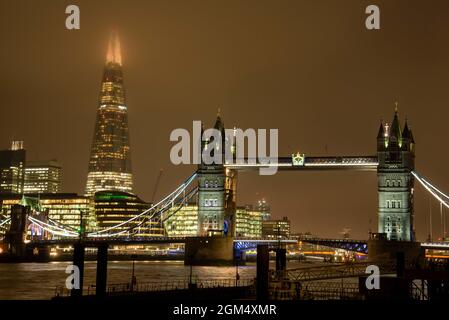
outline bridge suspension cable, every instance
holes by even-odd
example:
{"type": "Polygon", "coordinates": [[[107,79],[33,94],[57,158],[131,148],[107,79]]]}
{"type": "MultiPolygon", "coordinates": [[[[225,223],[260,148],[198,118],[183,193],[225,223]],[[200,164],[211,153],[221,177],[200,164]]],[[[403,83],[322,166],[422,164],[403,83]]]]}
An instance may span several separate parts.
{"type": "Polygon", "coordinates": [[[187,194],[176,203],[177,207],[173,212],[170,212],[170,215],[166,217],[162,217],[163,214],[169,210],[174,208],[174,202],[169,202],[158,211],[154,213],[149,217],[144,216],[140,221],[124,230],[114,233],[110,233],[101,235],[100,237],[113,237],[122,235],[128,233],[133,230],[137,229],[141,226],[146,222],[151,221],[158,223],[162,223],[175,214],[198,192],[198,188],[194,188],[187,194]]]}
{"type": "Polygon", "coordinates": [[[108,237],[120,235],[128,232],[132,230],[141,226],[141,225],[168,210],[175,203],[177,199],[181,199],[180,204],[184,200],[185,196],[182,196],[195,179],[197,175],[196,171],[180,185],[171,193],[157,203],[153,205],[148,209],[137,215],[131,218],[116,225],[103,229],[99,231],[93,232],[87,234],[88,237],[108,237]],[[133,225],[123,230],[116,232],[110,232],[127,225],[135,221],[136,221],[133,225]]]}
{"type": "Polygon", "coordinates": [[[9,218],[6,219],[0,222],[0,227],[9,222],[10,222],[11,219],[9,218]]]}
{"type": "Polygon", "coordinates": [[[430,193],[443,205],[449,209],[449,205],[447,201],[442,198],[444,198],[449,199],[449,196],[448,196],[441,191],[435,187],[429,182],[422,177],[416,172],[412,170],[412,175],[417,179],[426,190],[430,193]]]}
{"type": "Polygon", "coordinates": [[[42,221],[36,219],[30,216],[28,216],[28,220],[39,227],[46,231],[54,235],[62,236],[67,237],[77,237],[80,235],[75,232],[69,231],[65,229],[58,227],[50,225],[42,221]]]}
{"type": "Polygon", "coordinates": [[[169,219],[171,217],[175,215],[190,199],[198,193],[198,187],[195,188],[188,192],[190,193],[185,195],[181,202],[181,205],[173,211],[171,212],[169,212],[169,214],[161,218],[161,221],[162,223],[169,219]]]}

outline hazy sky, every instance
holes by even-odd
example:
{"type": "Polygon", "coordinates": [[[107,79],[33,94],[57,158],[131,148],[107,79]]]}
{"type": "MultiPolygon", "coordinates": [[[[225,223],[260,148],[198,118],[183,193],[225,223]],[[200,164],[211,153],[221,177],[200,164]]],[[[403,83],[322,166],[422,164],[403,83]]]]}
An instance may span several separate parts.
{"type": "MultiPolygon", "coordinates": [[[[1,61],[1,105],[0,148],[7,149],[12,139],[24,140],[29,160],[57,158],[64,166],[64,192],[84,192],[100,84],[109,34],[114,27],[120,32],[123,50],[124,79],[126,88],[135,190],[144,200],[150,201],[159,169],[164,168],[157,199],[172,190],[194,170],[194,166],[173,166],[169,158],[170,147],[169,134],[175,128],[191,128],[193,120],[202,120],[212,126],[219,106],[225,123],[228,127],[279,129],[280,154],[287,155],[298,150],[310,155],[335,155],[375,155],[376,136],[380,118],[391,121],[395,101],[399,102],[401,121],[407,116],[416,138],[416,170],[449,193],[448,147],[449,81],[449,1],[263,1],[259,0],[221,1],[2,1],[0,5],[1,61]],[[381,11],[381,31],[368,31],[365,27],[365,7],[370,4],[378,4],[381,11]],[[81,29],[69,31],[65,27],[65,7],[70,4],[78,4],[81,11],[81,29]]],[[[282,172],[274,176],[260,176],[254,172],[239,174],[238,204],[254,203],[264,196],[270,204],[274,217],[290,216],[294,231],[310,231],[320,236],[337,237],[344,227],[351,228],[351,237],[366,238],[368,229],[377,230],[377,182],[375,173],[357,172],[282,172]]],[[[420,186],[416,186],[416,228],[421,240],[428,233],[429,197],[420,186]]],[[[434,220],[439,222],[439,205],[433,200],[434,220]]],[[[434,224],[435,235],[441,234],[440,222],[434,224]]]]}

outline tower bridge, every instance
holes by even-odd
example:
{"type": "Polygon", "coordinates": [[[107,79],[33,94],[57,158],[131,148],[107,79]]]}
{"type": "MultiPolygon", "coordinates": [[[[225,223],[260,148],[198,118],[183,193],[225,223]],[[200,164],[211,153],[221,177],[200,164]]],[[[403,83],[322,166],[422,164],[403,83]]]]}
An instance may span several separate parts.
{"type": "MultiPolygon", "coordinates": [[[[378,232],[386,242],[394,240],[405,242],[415,242],[414,217],[414,185],[415,179],[444,206],[449,207],[448,203],[449,197],[434,186],[415,171],[415,143],[412,131],[406,122],[402,129],[399,123],[399,116],[396,108],[391,125],[381,122],[377,136],[377,154],[357,156],[312,156],[294,152],[291,156],[280,157],[270,165],[282,171],[329,170],[357,170],[377,173],[378,213],[378,232]]],[[[199,240],[198,244],[193,245],[195,253],[186,250],[186,254],[198,254],[202,251],[208,251],[207,247],[216,245],[214,252],[227,251],[222,248],[235,245],[235,216],[238,173],[250,170],[257,170],[268,165],[257,160],[245,158],[219,164],[199,164],[198,169],[171,193],[148,209],[127,220],[106,228],[82,234],[83,242],[87,245],[106,243],[119,244],[186,242],[184,238],[147,238],[139,238],[139,228],[149,221],[155,221],[162,223],[175,214],[194,196],[198,195],[198,237],[210,237],[210,241],[199,240]]],[[[11,246],[17,245],[16,252],[21,252],[28,226],[32,225],[43,230],[48,236],[40,245],[56,243],[72,243],[81,237],[78,231],[51,220],[44,220],[16,210],[7,218],[0,221],[0,228],[10,227],[7,238],[11,246]]],[[[332,246],[340,246],[357,251],[367,251],[364,242],[339,241],[327,241],[332,246]]],[[[223,145],[228,142],[224,140],[224,124],[219,114],[214,127],[222,133],[223,145]]],[[[244,243],[252,245],[258,242],[249,239],[238,241],[237,245],[244,243]]],[[[202,141],[202,149],[211,145],[211,141],[202,141]]],[[[221,149],[212,151],[222,153],[221,149]]]]}

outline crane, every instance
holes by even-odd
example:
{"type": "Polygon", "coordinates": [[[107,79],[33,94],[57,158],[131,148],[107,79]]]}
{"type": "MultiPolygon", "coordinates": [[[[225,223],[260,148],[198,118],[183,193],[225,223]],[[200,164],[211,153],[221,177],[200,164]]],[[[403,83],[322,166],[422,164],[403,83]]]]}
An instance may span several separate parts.
{"type": "Polygon", "coordinates": [[[152,204],[154,204],[155,197],[157,193],[158,188],[163,171],[162,167],[159,171],[159,173],[156,180],[151,201],[152,204]]]}

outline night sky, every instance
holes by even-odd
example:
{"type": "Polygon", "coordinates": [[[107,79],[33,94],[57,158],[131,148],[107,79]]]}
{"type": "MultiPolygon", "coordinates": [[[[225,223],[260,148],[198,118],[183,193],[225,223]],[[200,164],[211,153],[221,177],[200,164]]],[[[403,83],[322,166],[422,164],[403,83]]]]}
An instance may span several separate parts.
{"type": "MultiPolygon", "coordinates": [[[[28,160],[58,159],[63,165],[63,192],[84,193],[100,85],[109,35],[112,29],[118,29],[122,41],[124,76],[127,99],[135,191],[143,200],[150,201],[160,168],[164,169],[157,198],[171,191],[194,170],[194,166],[173,166],[170,161],[170,132],[177,127],[191,130],[193,120],[202,120],[212,127],[219,106],[226,127],[278,129],[281,156],[299,150],[309,155],[375,155],[376,137],[380,119],[391,121],[397,100],[402,124],[407,115],[416,139],[416,170],[445,192],[449,192],[448,148],[449,82],[449,1],[435,1],[260,1],[54,1],[43,1],[2,1],[0,5],[1,61],[1,104],[0,149],[8,148],[12,139],[24,140],[28,160]],[[365,27],[365,7],[376,3],[381,9],[381,31],[368,31],[365,27]],[[81,30],[65,29],[65,7],[70,4],[78,4],[81,11],[81,30]]],[[[309,231],[322,237],[342,237],[339,233],[345,227],[351,228],[351,238],[367,238],[368,229],[377,230],[377,181],[375,172],[281,172],[274,176],[259,176],[257,172],[240,173],[238,204],[254,203],[263,196],[271,204],[273,217],[289,216],[295,232],[309,231]]],[[[428,234],[429,196],[416,181],[415,208],[417,236],[422,241],[428,234]]],[[[434,216],[434,236],[441,235],[438,203],[432,200],[434,216]]]]}

